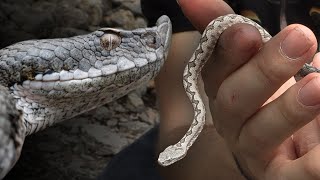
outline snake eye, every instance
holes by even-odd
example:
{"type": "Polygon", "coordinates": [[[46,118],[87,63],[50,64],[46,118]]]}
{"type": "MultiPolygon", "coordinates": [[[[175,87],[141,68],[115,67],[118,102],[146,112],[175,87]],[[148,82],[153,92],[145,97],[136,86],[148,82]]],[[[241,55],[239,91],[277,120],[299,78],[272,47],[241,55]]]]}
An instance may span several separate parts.
{"type": "Polygon", "coordinates": [[[143,36],[144,40],[145,38],[146,45],[147,45],[152,48],[157,49],[159,46],[159,40],[157,39],[157,35],[154,33],[148,33],[144,35],[143,36]]]}
{"type": "Polygon", "coordinates": [[[107,50],[109,51],[116,48],[120,45],[121,41],[121,37],[117,34],[110,32],[105,34],[101,37],[101,38],[100,42],[102,47],[107,50]]]}

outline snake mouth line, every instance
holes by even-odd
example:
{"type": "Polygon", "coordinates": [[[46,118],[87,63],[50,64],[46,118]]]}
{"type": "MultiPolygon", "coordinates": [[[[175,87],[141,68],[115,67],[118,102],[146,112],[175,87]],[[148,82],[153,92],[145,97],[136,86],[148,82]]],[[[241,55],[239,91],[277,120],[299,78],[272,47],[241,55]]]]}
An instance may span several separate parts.
{"type": "MultiPolygon", "coordinates": [[[[143,59],[139,59],[139,63],[135,63],[127,60],[125,66],[119,66],[119,64],[115,65],[111,65],[103,66],[102,68],[98,69],[92,67],[86,72],[79,69],[66,71],[65,69],[60,72],[54,72],[47,74],[38,74],[31,80],[26,80],[19,84],[15,83],[14,88],[16,90],[29,89],[40,90],[38,89],[48,90],[52,90],[59,82],[60,86],[63,84],[66,88],[70,82],[81,81],[85,82],[91,79],[92,80],[100,78],[109,78],[111,82],[112,76],[116,76],[119,74],[127,74],[124,76],[130,76],[129,72],[134,71],[139,71],[145,72],[149,69],[154,69],[153,64],[157,64],[161,60],[162,63],[164,57],[160,60],[155,57],[150,60],[143,59]]],[[[64,89],[60,87],[59,90],[64,89]]],[[[109,85],[107,83],[105,86],[109,85]]]]}
{"type": "Polygon", "coordinates": [[[83,71],[79,69],[67,71],[66,70],[62,70],[60,73],[56,72],[55,72],[48,74],[37,74],[34,78],[35,81],[41,81],[45,82],[56,81],[60,81],[77,80],[81,80],[87,78],[93,78],[102,76],[106,76],[117,72],[119,70],[118,69],[117,65],[111,65],[107,66],[104,66],[101,70],[94,68],[90,68],[88,72],[83,71]]]}
{"type": "Polygon", "coordinates": [[[103,91],[106,92],[110,92],[117,91],[117,89],[129,86],[131,84],[136,81],[140,81],[142,79],[148,80],[155,76],[156,72],[159,72],[161,62],[155,61],[141,67],[136,67],[129,69],[125,71],[118,71],[113,73],[112,74],[110,70],[105,73],[96,73],[89,76],[89,72],[83,72],[82,70],[83,75],[75,77],[76,71],[72,72],[72,71],[61,72],[61,74],[67,73],[69,78],[61,78],[60,73],[50,74],[56,78],[50,77],[51,78],[38,77],[33,80],[26,80],[22,82],[22,84],[15,83],[10,89],[14,97],[19,99],[26,97],[34,102],[39,100],[44,102],[48,99],[72,98],[76,97],[80,97],[86,95],[95,94],[103,91]],[[132,72],[140,72],[133,75],[132,76],[132,72]]]}
{"type": "Polygon", "coordinates": [[[67,71],[63,70],[59,73],[55,72],[48,74],[42,75],[44,74],[37,74],[34,78],[34,80],[27,80],[23,81],[20,85],[15,83],[14,88],[14,89],[20,91],[27,89],[39,90],[41,89],[46,90],[50,90],[55,89],[53,88],[57,86],[57,83],[64,84],[66,84],[63,86],[68,86],[68,83],[69,85],[71,81],[79,81],[89,79],[93,79],[95,78],[111,76],[112,74],[117,73],[118,69],[117,65],[111,65],[103,67],[101,70],[94,68],[90,68],[88,72],[83,71],[79,69],[67,71]]]}

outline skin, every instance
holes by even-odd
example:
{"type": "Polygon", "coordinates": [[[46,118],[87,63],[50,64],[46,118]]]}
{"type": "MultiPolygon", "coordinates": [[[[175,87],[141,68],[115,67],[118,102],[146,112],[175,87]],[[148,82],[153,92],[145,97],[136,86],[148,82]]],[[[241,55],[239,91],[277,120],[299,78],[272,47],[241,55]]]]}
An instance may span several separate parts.
{"type": "MultiPolygon", "coordinates": [[[[185,159],[169,167],[159,167],[161,173],[167,179],[245,179],[244,175],[253,179],[307,179],[320,179],[320,128],[319,124],[320,98],[320,74],[311,74],[296,83],[292,77],[305,63],[311,60],[314,66],[320,67],[320,54],[315,54],[317,47],[317,41],[311,30],[301,25],[295,24],[287,27],[274,37],[267,43],[263,45],[259,33],[255,28],[248,25],[235,25],[224,32],[219,41],[217,50],[214,54],[216,61],[207,63],[203,71],[204,90],[208,97],[207,106],[211,113],[212,120],[209,115],[207,125],[185,159]]],[[[172,48],[176,49],[170,52],[169,58],[156,81],[161,117],[158,151],[162,150],[168,145],[176,142],[186,131],[192,120],[192,109],[182,87],[182,72],[185,64],[189,59],[196,45],[195,41],[200,35],[196,32],[188,32],[174,34],[172,48]],[[181,46],[189,43],[188,50],[177,50],[181,46]]],[[[185,14],[201,33],[210,21],[220,15],[232,13],[231,9],[224,1],[214,0],[180,0],[179,3],[185,14]]]]}

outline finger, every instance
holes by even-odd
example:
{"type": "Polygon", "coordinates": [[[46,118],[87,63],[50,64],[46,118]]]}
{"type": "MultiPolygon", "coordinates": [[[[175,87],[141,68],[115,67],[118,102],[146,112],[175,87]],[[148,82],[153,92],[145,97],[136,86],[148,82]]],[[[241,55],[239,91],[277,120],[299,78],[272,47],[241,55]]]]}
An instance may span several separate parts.
{"type": "Polygon", "coordinates": [[[265,105],[275,100],[276,99],[288,89],[294,84],[296,83],[296,81],[294,77],[291,78],[287,81],[272,95],[264,104],[265,105]]]}
{"type": "Polygon", "coordinates": [[[267,165],[263,172],[262,173],[261,178],[262,176],[266,177],[263,179],[280,179],[274,177],[281,177],[284,175],[280,173],[280,167],[282,167],[286,165],[286,163],[289,163],[296,159],[297,159],[296,153],[295,151],[293,142],[291,137],[290,137],[282,143],[279,147],[279,148],[275,150],[274,154],[274,158],[270,161],[266,163],[267,165]]]}
{"type": "MultiPolygon", "coordinates": [[[[298,157],[300,157],[304,155],[320,143],[320,127],[318,123],[319,119],[320,121],[320,116],[317,116],[314,121],[311,122],[299,130],[293,135],[293,139],[295,146],[296,152],[298,157]]],[[[320,66],[320,55],[318,52],[314,57],[313,62],[313,66],[319,68],[320,66]]]]}
{"type": "Polygon", "coordinates": [[[284,162],[282,167],[277,169],[279,176],[280,174],[283,179],[298,180],[302,180],[300,179],[309,180],[313,180],[320,179],[320,145],[318,145],[315,147],[309,152],[302,157],[296,160],[284,162]]]}
{"type": "MultiPolygon", "coordinates": [[[[292,140],[292,137],[289,137],[282,143],[276,151],[274,158],[271,163],[280,163],[286,161],[293,160],[297,159],[296,153],[295,151],[294,144],[292,140]]],[[[274,165],[273,167],[278,167],[278,165],[274,165]]],[[[271,165],[270,166],[271,168],[271,165]]]]}
{"type": "Polygon", "coordinates": [[[258,30],[254,27],[250,25],[242,24],[237,24],[227,29],[220,37],[215,50],[213,53],[212,58],[206,64],[202,71],[202,77],[204,82],[206,92],[208,96],[211,100],[215,99],[217,91],[221,84],[228,76],[242,65],[248,61],[252,56],[258,52],[262,45],[261,35],[258,30]]]}
{"type": "Polygon", "coordinates": [[[234,13],[230,6],[222,0],[177,0],[182,10],[186,16],[197,29],[201,32],[202,32],[209,23],[210,22],[217,17],[223,15],[234,13]]]}
{"type": "Polygon", "coordinates": [[[312,62],[312,65],[315,67],[320,68],[320,53],[318,53],[320,52],[316,53],[312,62]]]}
{"type": "Polygon", "coordinates": [[[249,117],[256,113],[263,104],[280,86],[297,72],[307,60],[311,58],[316,50],[317,43],[314,35],[311,30],[301,25],[291,25],[286,28],[264,45],[264,47],[248,63],[244,65],[225,80],[221,85],[218,92],[217,97],[212,106],[210,106],[217,129],[224,136],[231,139],[231,144],[238,140],[238,137],[242,128],[249,117]]]}
{"type": "MultiPolygon", "coordinates": [[[[268,104],[270,102],[274,100],[282,94],[297,81],[294,79],[296,78],[292,77],[279,88],[276,93],[271,96],[264,104],[268,104]]],[[[320,53],[316,53],[312,62],[311,61],[311,65],[315,66],[316,67],[320,68],[320,53]]]]}
{"type": "Polygon", "coordinates": [[[296,151],[298,157],[300,157],[304,155],[314,148],[316,146],[320,144],[320,129],[318,122],[316,121],[317,120],[319,120],[319,117],[316,117],[316,120],[311,122],[306,125],[295,133],[293,137],[294,142],[296,151]]]}
{"type": "Polygon", "coordinates": [[[289,89],[282,95],[279,98],[265,106],[252,117],[243,127],[239,139],[239,148],[248,153],[254,155],[260,155],[265,157],[271,153],[296,131],[314,119],[320,112],[320,89],[320,74],[311,74],[300,81],[289,89]]]}

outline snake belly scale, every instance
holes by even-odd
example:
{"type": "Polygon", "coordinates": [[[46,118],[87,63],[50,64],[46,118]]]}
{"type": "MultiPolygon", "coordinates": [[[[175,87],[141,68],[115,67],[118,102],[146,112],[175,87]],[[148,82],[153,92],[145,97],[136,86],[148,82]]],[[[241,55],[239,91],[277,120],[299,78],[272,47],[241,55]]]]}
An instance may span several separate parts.
{"type": "MultiPolygon", "coordinates": [[[[271,35],[263,28],[259,24],[245,17],[239,15],[233,14],[228,14],[230,15],[221,16],[215,19],[209,23],[202,35],[199,45],[192,56],[187,65],[184,71],[183,76],[183,84],[186,92],[190,100],[194,110],[194,118],[192,123],[186,134],[182,137],[180,141],[173,145],[168,146],[164,151],[159,154],[158,163],[163,166],[167,166],[172,164],[182,159],[186,156],[188,150],[193,144],[201,132],[204,126],[205,122],[205,116],[206,114],[205,107],[200,95],[197,83],[203,66],[211,56],[214,50],[218,40],[220,36],[225,30],[233,25],[240,23],[250,24],[258,29],[261,35],[263,43],[265,43],[271,39],[271,35]]],[[[310,73],[316,72],[320,72],[317,68],[313,67],[309,64],[305,64],[296,75],[296,77],[303,77],[310,73]]]]}

